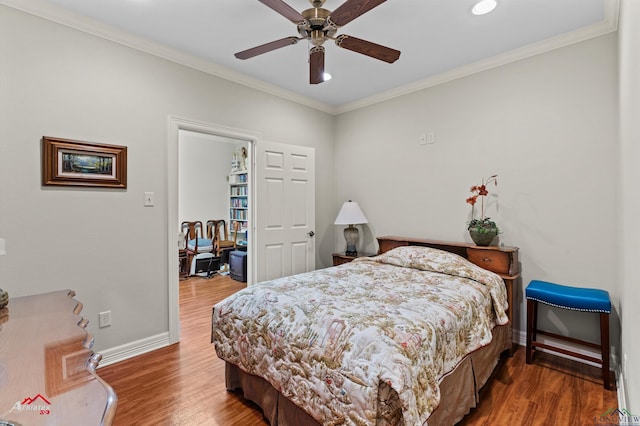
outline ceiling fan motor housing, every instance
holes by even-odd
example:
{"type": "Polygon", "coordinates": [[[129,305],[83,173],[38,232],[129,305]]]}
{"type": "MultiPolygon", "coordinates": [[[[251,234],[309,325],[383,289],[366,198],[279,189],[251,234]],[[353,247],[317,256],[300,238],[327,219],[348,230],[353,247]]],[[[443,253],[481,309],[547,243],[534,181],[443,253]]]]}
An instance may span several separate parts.
{"type": "Polygon", "coordinates": [[[322,45],[328,37],[333,37],[338,29],[333,26],[327,26],[327,19],[332,11],[318,7],[304,10],[301,15],[306,19],[303,24],[298,25],[298,33],[304,38],[309,39],[314,46],[322,45]]]}

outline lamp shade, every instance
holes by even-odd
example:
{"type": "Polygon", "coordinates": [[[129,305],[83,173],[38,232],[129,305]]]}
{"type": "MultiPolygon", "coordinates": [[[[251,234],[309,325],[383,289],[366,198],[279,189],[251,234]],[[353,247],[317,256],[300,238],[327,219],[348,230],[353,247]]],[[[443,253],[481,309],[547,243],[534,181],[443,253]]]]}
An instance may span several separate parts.
{"type": "Polygon", "coordinates": [[[356,202],[349,200],[343,204],[335,220],[334,224],[339,225],[344,225],[361,224],[368,223],[368,221],[364,214],[356,202]]]}

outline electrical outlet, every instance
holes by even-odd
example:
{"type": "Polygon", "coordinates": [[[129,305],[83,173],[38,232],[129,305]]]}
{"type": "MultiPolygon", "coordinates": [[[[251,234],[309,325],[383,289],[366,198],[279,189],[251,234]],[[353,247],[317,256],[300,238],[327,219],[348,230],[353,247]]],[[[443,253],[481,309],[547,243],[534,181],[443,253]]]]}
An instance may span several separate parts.
{"type": "Polygon", "coordinates": [[[111,325],[111,311],[107,311],[103,312],[99,312],[99,328],[101,328],[106,327],[111,325]]]}

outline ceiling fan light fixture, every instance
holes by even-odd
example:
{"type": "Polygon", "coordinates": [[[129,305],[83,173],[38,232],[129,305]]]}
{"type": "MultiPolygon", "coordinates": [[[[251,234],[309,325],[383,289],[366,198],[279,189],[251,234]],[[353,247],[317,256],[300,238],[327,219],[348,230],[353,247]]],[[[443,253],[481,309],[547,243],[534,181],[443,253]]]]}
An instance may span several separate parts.
{"type": "Polygon", "coordinates": [[[473,6],[472,11],[473,14],[478,16],[483,15],[489,13],[495,9],[497,5],[497,0],[481,0],[473,6]]]}

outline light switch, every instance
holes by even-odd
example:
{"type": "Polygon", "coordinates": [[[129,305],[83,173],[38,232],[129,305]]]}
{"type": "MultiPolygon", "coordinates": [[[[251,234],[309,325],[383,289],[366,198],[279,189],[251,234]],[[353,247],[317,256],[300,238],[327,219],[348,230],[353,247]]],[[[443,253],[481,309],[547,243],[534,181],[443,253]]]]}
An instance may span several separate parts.
{"type": "Polygon", "coordinates": [[[149,207],[150,207],[154,206],[155,200],[155,196],[154,192],[145,192],[144,195],[144,206],[149,207]]]}

